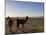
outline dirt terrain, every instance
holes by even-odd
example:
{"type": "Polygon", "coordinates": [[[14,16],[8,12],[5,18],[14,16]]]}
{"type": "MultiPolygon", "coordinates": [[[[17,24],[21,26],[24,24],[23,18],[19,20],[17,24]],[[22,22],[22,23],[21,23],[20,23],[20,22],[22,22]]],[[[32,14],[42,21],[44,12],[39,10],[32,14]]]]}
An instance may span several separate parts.
{"type": "Polygon", "coordinates": [[[44,18],[42,17],[29,17],[25,24],[24,23],[24,28],[22,30],[22,25],[20,24],[18,31],[17,28],[17,23],[16,19],[21,19],[25,20],[25,17],[11,17],[11,18],[13,21],[12,32],[9,32],[9,28],[7,18],[6,19],[5,23],[6,21],[5,26],[6,33],[30,33],[35,32],[33,33],[37,32],[35,33],[40,32],[44,32],[44,18]]]}

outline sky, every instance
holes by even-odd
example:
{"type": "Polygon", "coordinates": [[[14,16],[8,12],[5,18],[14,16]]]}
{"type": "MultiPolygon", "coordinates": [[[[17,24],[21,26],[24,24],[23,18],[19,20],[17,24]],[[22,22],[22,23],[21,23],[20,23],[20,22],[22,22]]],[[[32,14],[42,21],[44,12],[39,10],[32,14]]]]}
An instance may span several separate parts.
{"type": "Polygon", "coordinates": [[[11,17],[21,17],[25,16],[34,17],[44,16],[44,3],[38,2],[28,2],[24,1],[26,2],[22,1],[16,1],[10,0],[6,0],[6,17],[10,16],[11,17]]]}

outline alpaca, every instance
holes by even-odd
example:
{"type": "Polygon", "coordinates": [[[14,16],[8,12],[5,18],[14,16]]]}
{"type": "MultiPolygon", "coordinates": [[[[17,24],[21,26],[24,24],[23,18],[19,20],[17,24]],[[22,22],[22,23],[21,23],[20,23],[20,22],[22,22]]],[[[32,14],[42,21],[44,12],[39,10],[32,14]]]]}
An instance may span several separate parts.
{"type": "Polygon", "coordinates": [[[8,23],[9,27],[9,31],[12,32],[12,29],[13,21],[14,20],[10,19],[9,15],[7,19],[9,20],[8,23]]]}
{"type": "Polygon", "coordinates": [[[17,19],[17,29],[19,29],[19,24],[23,25],[22,26],[23,29],[24,27],[24,25],[28,19],[28,17],[27,15],[25,20],[21,19],[17,19]]]}

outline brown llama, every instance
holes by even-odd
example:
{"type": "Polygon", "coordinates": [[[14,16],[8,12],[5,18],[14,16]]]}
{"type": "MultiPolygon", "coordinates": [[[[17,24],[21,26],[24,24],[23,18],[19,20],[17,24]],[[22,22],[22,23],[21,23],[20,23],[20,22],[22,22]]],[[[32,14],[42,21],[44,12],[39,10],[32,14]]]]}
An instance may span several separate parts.
{"type": "Polygon", "coordinates": [[[7,19],[9,20],[8,23],[9,27],[9,31],[12,32],[12,29],[13,21],[14,20],[10,19],[9,15],[7,19]]]}
{"type": "Polygon", "coordinates": [[[24,27],[24,25],[28,19],[28,17],[27,15],[25,20],[21,19],[17,19],[17,29],[19,29],[19,24],[23,25],[22,26],[23,29],[24,27]]]}

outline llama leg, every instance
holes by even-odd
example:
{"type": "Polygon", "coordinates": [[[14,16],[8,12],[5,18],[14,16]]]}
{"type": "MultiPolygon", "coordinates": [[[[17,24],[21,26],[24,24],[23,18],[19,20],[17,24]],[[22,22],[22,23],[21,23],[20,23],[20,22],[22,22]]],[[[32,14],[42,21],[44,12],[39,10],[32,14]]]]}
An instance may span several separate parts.
{"type": "Polygon", "coordinates": [[[19,27],[19,24],[17,24],[17,30],[14,32],[17,32],[19,27]]]}
{"type": "Polygon", "coordinates": [[[22,31],[24,27],[24,23],[22,26],[22,31]]]}
{"type": "Polygon", "coordinates": [[[23,23],[23,27],[24,29],[24,25],[23,23]]]}
{"type": "Polygon", "coordinates": [[[19,28],[19,24],[17,24],[17,31],[19,28]]]}
{"type": "Polygon", "coordinates": [[[12,27],[10,27],[10,32],[12,32],[12,27]]]}
{"type": "Polygon", "coordinates": [[[11,32],[11,27],[9,25],[9,32],[11,32]]]}
{"type": "Polygon", "coordinates": [[[11,28],[9,24],[9,32],[11,32],[11,28]]]}

